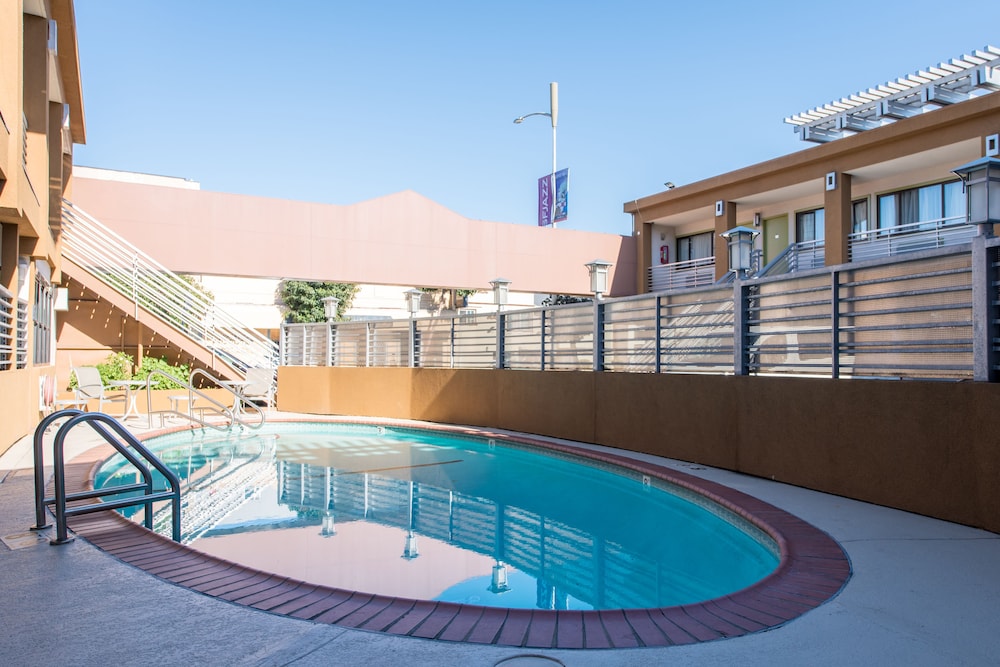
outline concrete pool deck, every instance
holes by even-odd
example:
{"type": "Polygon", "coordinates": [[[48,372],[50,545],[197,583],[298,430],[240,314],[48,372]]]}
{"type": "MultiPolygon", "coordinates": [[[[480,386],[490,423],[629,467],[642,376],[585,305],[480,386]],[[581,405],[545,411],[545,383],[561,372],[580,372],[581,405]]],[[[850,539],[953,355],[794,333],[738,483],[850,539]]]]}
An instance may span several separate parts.
{"type": "MultiPolygon", "coordinates": [[[[28,530],[34,522],[30,438],[23,439],[0,458],[0,583],[4,593],[0,607],[0,662],[17,665],[120,663],[277,665],[313,665],[361,661],[373,664],[452,664],[487,665],[550,664],[537,655],[569,665],[830,664],[980,665],[993,663],[1000,652],[1000,575],[1000,535],[697,465],[638,457],[731,487],[790,512],[833,536],[849,554],[854,572],[846,587],[831,601],[778,628],[738,637],[682,646],[604,650],[533,649],[436,641],[354,630],[283,617],[231,604],[166,582],[125,564],[81,539],[57,548],[46,544],[50,528],[38,536],[28,530]]],[[[73,441],[69,459],[97,443],[73,441]]]]}

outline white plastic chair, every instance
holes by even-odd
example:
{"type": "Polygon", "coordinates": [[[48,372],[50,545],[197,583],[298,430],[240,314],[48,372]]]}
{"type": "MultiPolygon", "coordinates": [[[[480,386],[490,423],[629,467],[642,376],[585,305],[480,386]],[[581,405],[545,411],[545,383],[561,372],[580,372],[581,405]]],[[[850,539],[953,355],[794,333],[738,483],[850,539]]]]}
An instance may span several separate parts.
{"type": "Polygon", "coordinates": [[[121,402],[123,406],[123,415],[126,408],[126,396],[123,392],[110,395],[105,392],[110,391],[117,391],[112,388],[108,388],[104,386],[97,367],[74,367],[72,371],[78,381],[75,391],[77,398],[81,401],[87,401],[91,399],[98,399],[98,412],[104,412],[103,406],[104,402],[121,402]]]}
{"type": "Polygon", "coordinates": [[[267,368],[249,368],[246,374],[246,384],[241,388],[240,395],[243,401],[263,401],[269,410],[273,404],[275,390],[274,373],[273,369],[267,368]]]}

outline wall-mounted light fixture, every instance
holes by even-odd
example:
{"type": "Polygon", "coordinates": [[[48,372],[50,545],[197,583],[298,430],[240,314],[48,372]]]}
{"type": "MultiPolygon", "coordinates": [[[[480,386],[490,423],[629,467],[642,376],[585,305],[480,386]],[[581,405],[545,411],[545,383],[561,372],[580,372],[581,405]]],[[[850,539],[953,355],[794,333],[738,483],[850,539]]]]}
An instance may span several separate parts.
{"type": "Polygon", "coordinates": [[[762,217],[760,212],[755,212],[753,216],[753,227],[761,227],[762,217]]]}

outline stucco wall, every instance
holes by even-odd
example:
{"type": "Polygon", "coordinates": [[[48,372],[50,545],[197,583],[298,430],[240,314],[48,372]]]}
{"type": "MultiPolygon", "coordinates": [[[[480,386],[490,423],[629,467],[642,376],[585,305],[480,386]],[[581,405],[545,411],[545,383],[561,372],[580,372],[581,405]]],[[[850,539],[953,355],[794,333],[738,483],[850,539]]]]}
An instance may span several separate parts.
{"type": "Polygon", "coordinates": [[[74,181],[74,203],[174,272],[184,273],[338,281],[372,284],[491,290],[489,281],[501,276],[512,281],[511,289],[518,292],[589,294],[589,276],[584,264],[596,258],[612,262],[609,296],[634,295],[636,255],[633,237],[563,229],[468,219],[414,192],[407,191],[348,206],[341,206],[77,177],[74,181]]]}
{"type": "Polygon", "coordinates": [[[994,384],[874,381],[836,381],[820,379],[606,373],[423,369],[282,367],[279,371],[279,408],[308,413],[380,416],[495,427],[602,444],[719,467],[1000,532],[1000,413],[994,409],[1000,399],[1000,386],[994,384]]]}
{"type": "Polygon", "coordinates": [[[51,369],[47,367],[0,372],[0,423],[0,455],[24,435],[32,432],[40,417],[39,404],[39,379],[43,374],[51,374],[51,369]]]}

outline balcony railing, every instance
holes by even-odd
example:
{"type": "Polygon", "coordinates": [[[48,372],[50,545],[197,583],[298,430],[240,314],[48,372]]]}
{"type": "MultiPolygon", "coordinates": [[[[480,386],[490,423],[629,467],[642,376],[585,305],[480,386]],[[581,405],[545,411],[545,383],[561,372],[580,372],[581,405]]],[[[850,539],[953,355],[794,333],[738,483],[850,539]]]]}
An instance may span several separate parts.
{"type": "Polygon", "coordinates": [[[853,262],[892,256],[904,253],[940,248],[967,243],[975,233],[975,227],[965,224],[965,216],[958,216],[852,233],[848,238],[849,259],[853,262]]]}
{"type": "Polygon", "coordinates": [[[653,266],[649,268],[649,291],[654,292],[711,285],[715,280],[715,257],[682,261],[669,264],[653,266]]]}
{"type": "Polygon", "coordinates": [[[0,371],[12,370],[15,364],[15,354],[17,335],[17,301],[9,291],[0,285],[0,371]]]}

